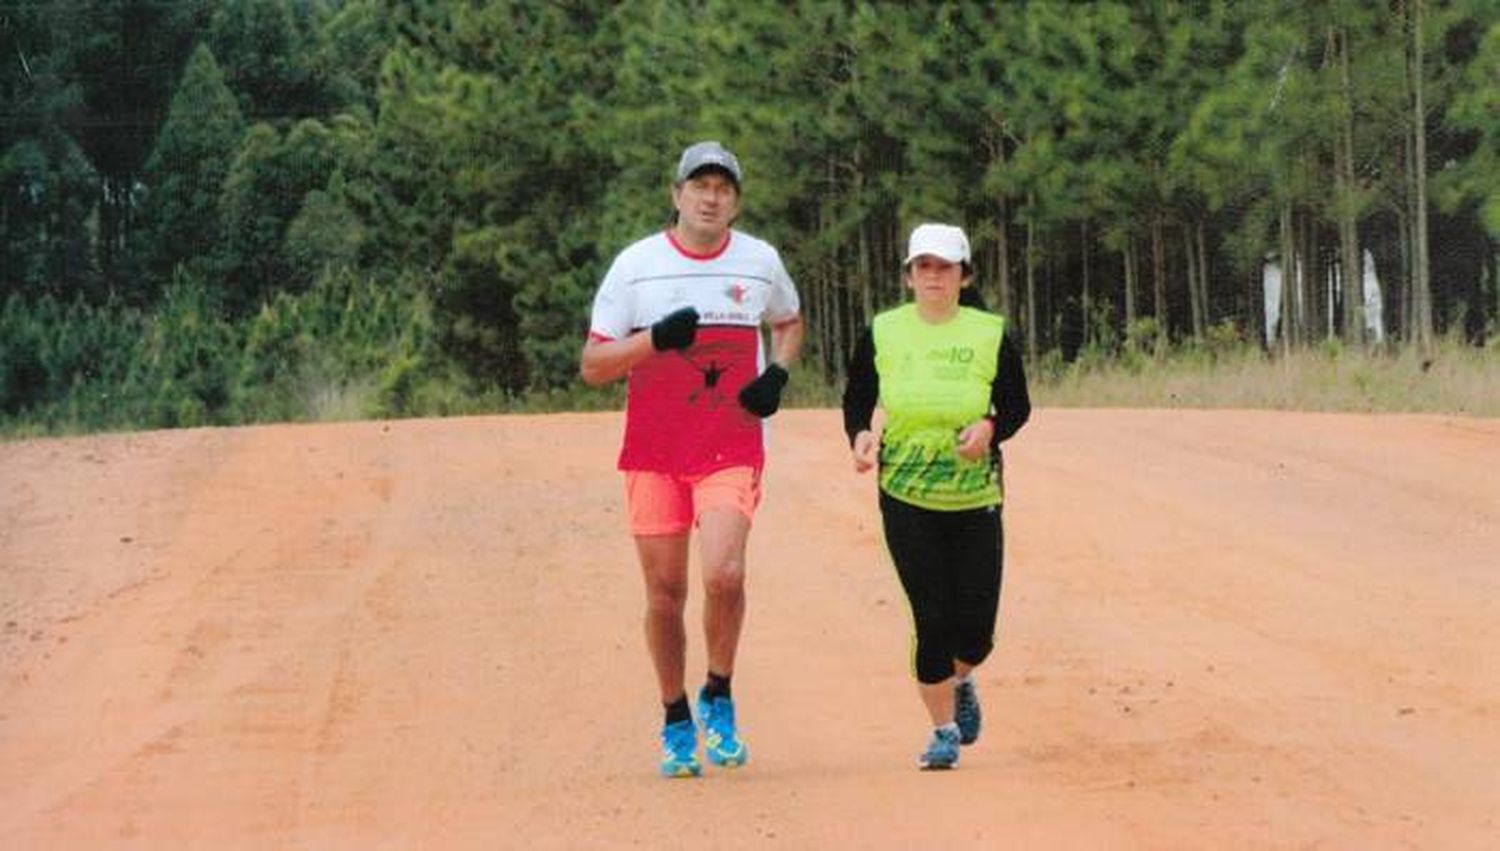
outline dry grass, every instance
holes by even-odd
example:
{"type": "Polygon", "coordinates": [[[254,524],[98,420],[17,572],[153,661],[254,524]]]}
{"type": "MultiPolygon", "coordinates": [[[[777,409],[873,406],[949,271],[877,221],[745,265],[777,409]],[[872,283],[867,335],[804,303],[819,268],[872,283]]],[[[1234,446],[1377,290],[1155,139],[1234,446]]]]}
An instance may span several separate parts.
{"type": "Polygon", "coordinates": [[[1225,353],[1185,352],[1162,359],[1143,358],[1065,365],[1059,368],[1033,370],[1032,393],[1036,404],[1064,407],[1191,407],[1363,412],[1437,412],[1500,418],[1500,345],[1478,348],[1447,340],[1425,359],[1412,350],[1383,354],[1350,353],[1331,347],[1272,357],[1248,348],[1225,353]]]}

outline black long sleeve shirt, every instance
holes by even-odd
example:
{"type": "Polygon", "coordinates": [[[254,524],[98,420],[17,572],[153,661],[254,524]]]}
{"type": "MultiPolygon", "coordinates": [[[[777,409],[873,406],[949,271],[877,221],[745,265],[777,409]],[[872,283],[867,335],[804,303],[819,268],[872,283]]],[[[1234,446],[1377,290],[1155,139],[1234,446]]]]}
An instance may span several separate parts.
{"type": "MultiPolygon", "coordinates": [[[[991,419],[994,426],[990,446],[992,454],[998,453],[999,444],[1014,435],[1029,419],[1031,405],[1019,346],[1011,328],[1001,338],[996,374],[990,389],[991,419]]],[[[879,397],[879,376],[875,366],[875,345],[872,331],[867,327],[857,341],[847,368],[847,381],[842,400],[844,426],[850,445],[859,432],[870,428],[871,419],[879,397]]]]}

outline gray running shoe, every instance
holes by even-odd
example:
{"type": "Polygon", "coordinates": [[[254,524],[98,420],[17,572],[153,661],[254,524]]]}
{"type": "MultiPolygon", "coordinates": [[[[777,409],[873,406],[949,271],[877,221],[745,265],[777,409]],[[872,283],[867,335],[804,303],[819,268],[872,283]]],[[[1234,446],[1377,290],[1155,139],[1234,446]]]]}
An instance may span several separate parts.
{"type": "Polygon", "coordinates": [[[957,767],[960,751],[960,740],[958,731],[951,725],[935,729],[926,750],[918,759],[919,768],[923,770],[945,770],[957,767]]]}
{"type": "Polygon", "coordinates": [[[971,680],[966,678],[957,683],[955,691],[955,720],[959,728],[961,744],[968,745],[976,742],[981,732],[982,714],[976,688],[971,680]]]}

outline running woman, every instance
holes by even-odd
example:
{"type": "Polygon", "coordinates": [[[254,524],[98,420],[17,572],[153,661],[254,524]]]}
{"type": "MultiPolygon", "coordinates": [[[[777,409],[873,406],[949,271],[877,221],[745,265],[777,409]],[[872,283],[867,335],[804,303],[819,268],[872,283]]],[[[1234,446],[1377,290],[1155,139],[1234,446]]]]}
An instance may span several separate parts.
{"type": "Polygon", "coordinates": [[[695,703],[706,755],[715,766],[740,766],[748,760],[748,749],[738,730],[731,684],[745,610],[746,542],[761,494],[765,439],[763,419],[774,414],[804,336],[796,289],[773,246],[731,227],[740,211],[742,170],[736,157],[716,141],[689,145],[680,157],[671,194],[675,212],[669,228],[630,245],[615,258],[595,296],[589,336],[581,355],[581,378],[592,386],[628,378],[624,439],[617,466],[624,472],[627,508],[646,590],[645,635],[665,710],[660,773],[671,778],[699,776],[698,734],[685,690],[685,624],[690,531],[696,527],[705,596],[704,621],[708,671],[695,703]],[[760,341],[763,323],[772,329],[769,363],[760,341]]]}
{"type": "Polygon", "coordinates": [[[911,302],[879,314],[857,342],[848,369],[842,412],[856,473],[878,467],[879,500],[885,538],[914,620],[913,672],[934,730],[917,763],[924,770],[956,768],[962,746],[978,740],[982,716],[972,673],[992,651],[1003,567],[1001,442],[1015,434],[1030,416],[1030,403],[1019,348],[1004,317],[961,304],[973,279],[969,243],[961,228],[943,224],[922,224],[911,232],[902,278],[915,297],[911,302]],[[872,431],[872,416],[878,402],[886,415],[882,434],[872,431]]]}

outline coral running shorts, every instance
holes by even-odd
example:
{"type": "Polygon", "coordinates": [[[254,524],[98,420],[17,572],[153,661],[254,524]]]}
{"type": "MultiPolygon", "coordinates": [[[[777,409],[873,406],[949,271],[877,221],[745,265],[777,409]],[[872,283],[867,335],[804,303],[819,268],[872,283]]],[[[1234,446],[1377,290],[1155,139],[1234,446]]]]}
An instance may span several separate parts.
{"type": "Polygon", "coordinates": [[[646,471],[624,471],[630,527],[633,535],[674,535],[688,532],[704,512],[722,508],[737,510],[748,519],[752,519],[761,497],[760,472],[748,466],[736,466],[697,476],[682,476],[646,471]]]}

